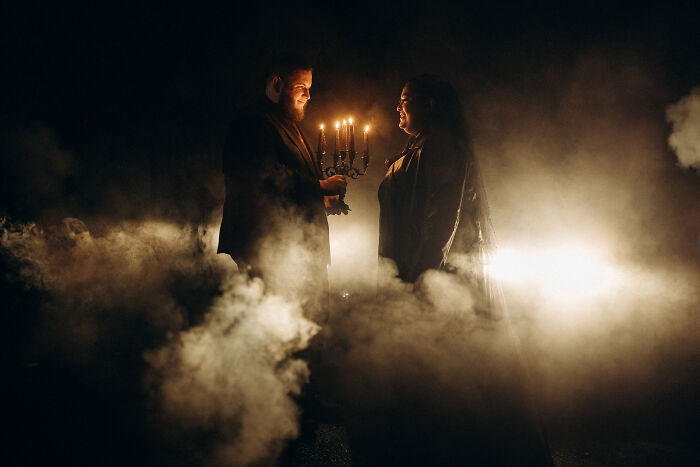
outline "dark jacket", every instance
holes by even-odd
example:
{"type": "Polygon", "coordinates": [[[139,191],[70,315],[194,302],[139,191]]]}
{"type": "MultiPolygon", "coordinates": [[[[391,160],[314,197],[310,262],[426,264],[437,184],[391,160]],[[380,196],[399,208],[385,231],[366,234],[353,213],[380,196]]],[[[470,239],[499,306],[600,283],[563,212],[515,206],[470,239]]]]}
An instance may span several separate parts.
{"type": "Polygon", "coordinates": [[[468,250],[478,239],[477,212],[477,201],[474,190],[473,177],[469,176],[472,167],[469,149],[444,132],[435,131],[411,139],[402,154],[391,164],[379,189],[380,221],[379,255],[394,260],[398,268],[399,278],[412,283],[427,269],[437,269],[444,265],[451,244],[458,243],[461,249],[468,250]]]}
{"type": "Polygon", "coordinates": [[[226,186],[226,197],[220,234],[218,252],[230,254],[236,261],[255,266],[263,241],[271,235],[282,238],[293,231],[303,233],[294,237],[314,252],[324,269],[330,258],[327,221],[323,198],[319,183],[321,175],[316,156],[304,136],[294,123],[285,119],[275,104],[263,97],[256,103],[241,110],[233,120],[223,152],[223,169],[226,186]]]}

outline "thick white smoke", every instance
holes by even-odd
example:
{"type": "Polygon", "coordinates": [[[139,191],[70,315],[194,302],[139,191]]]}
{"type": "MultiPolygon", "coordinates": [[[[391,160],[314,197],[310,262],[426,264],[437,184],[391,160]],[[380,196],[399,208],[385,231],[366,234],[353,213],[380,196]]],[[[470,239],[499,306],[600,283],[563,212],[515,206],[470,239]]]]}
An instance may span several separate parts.
{"type": "Polygon", "coordinates": [[[145,322],[149,337],[139,344],[150,367],[145,379],[155,412],[147,417],[158,421],[154,427],[166,437],[174,432],[185,439],[198,433],[212,433],[216,442],[207,445],[208,452],[192,452],[202,448],[193,442],[190,454],[207,458],[220,465],[245,465],[275,459],[287,441],[298,436],[298,408],[292,398],[309,378],[305,361],[292,358],[293,353],[305,348],[319,327],[304,317],[298,301],[268,294],[260,279],[252,280],[239,272],[228,256],[214,254],[200,229],[182,228],[166,222],[127,223],[113,226],[102,237],[93,237],[83,222],[77,219],[65,219],[61,225],[45,230],[36,225],[13,224],[3,220],[0,241],[5,256],[27,285],[48,293],[42,312],[54,323],[52,327],[54,347],[64,358],[88,365],[100,365],[98,346],[119,350],[122,338],[133,338],[134,322],[145,322]],[[183,292],[190,299],[194,296],[204,297],[204,310],[191,309],[180,296],[183,292]],[[159,348],[149,349],[166,335],[170,335],[159,348]]]}
{"type": "Polygon", "coordinates": [[[666,113],[667,120],[672,126],[672,132],[669,138],[669,144],[676,154],[678,158],[678,164],[683,167],[691,167],[700,168],[700,87],[695,87],[689,94],[667,108],[666,113]]]}
{"type": "Polygon", "coordinates": [[[307,346],[310,338],[317,332],[318,326],[303,318],[299,305],[274,296],[266,296],[261,280],[248,281],[242,274],[232,274],[223,282],[221,295],[212,305],[203,324],[182,332],[163,348],[145,354],[158,377],[152,379],[169,419],[193,426],[230,434],[230,441],[219,445],[215,454],[217,461],[226,465],[248,465],[261,459],[272,460],[279,454],[285,441],[298,437],[298,409],[289,394],[299,394],[302,385],[308,378],[308,368],[304,361],[290,358],[292,353],[307,346]]]}

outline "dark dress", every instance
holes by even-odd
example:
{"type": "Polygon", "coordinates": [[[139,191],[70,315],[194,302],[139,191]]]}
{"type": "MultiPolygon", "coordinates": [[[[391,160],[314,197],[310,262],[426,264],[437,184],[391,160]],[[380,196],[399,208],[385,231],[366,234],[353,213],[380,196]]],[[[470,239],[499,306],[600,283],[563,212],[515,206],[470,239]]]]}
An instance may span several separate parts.
{"type": "Polygon", "coordinates": [[[452,245],[458,243],[460,249],[466,251],[472,248],[479,238],[478,213],[478,200],[475,189],[472,161],[469,148],[444,132],[435,131],[411,139],[402,153],[390,166],[379,189],[380,216],[379,255],[395,261],[400,279],[413,283],[425,270],[443,268],[447,265],[448,254],[452,245]]]}
{"type": "MultiPolygon", "coordinates": [[[[413,283],[427,269],[441,269],[456,273],[459,278],[472,285],[474,296],[483,296],[482,310],[475,299],[474,309],[479,325],[497,335],[508,332],[509,324],[500,311],[504,306],[494,292],[494,284],[483,272],[483,263],[493,245],[484,192],[469,143],[452,137],[446,132],[437,130],[410,139],[405,149],[390,165],[379,190],[380,212],[379,255],[395,261],[400,279],[413,283]],[[463,254],[477,259],[467,270],[449,262],[463,254]]],[[[422,399],[419,388],[415,395],[406,389],[407,400],[385,409],[385,414],[377,414],[377,426],[386,427],[382,433],[359,430],[357,456],[365,465],[552,465],[551,458],[526,388],[523,366],[514,341],[509,341],[513,348],[503,351],[500,369],[478,383],[483,390],[483,398],[475,397],[467,403],[455,396],[456,413],[435,403],[432,392],[442,390],[438,382],[422,399]],[[496,378],[498,372],[504,372],[509,378],[496,378]]],[[[432,371],[426,369],[420,378],[429,379],[432,371]]],[[[452,330],[459,327],[459,319],[449,324],[452,330]]],[[[483,349],[485,357],[491,349],[483,349]]]]}

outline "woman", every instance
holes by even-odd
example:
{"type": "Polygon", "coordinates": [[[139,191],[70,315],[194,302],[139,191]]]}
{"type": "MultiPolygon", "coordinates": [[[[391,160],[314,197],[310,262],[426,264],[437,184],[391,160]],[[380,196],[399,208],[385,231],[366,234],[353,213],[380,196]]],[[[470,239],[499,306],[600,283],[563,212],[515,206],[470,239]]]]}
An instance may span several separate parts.
{"type": "MultiPolygon", "coordinates": [[[[503,320],[505,308],[500,289],[485,273],[485,267],[495,246],[483,187],[471,146],[466,124],[459,100],[451,85],[434,75],[422,75],[411,79],[403,88],[398,106],[400,128],[410,135],[402,153],[388,163],[388,170],[379,190],[380,212],[379,255],[395,261],[400,279],[413,283],[427,269],[440,269],[455,272],[473,285],[472,289],[482,298],[475,311],[483,317],[479,325],[496,336],[509,329],[508,320],[503,320]]],[[[476,385],[486,389],[482,400],[475,396],[467,406],[471,412],[453,426],[448,415],[432,415],[433,407],[415,413],[427,415],[429,431],[445,430],[445,439],[452,439],[450,455],[441,461],[432,455],[445,450],[424,448],[431,465],[442,463],[450,465],[551,465],[547,444],[540,431],[531,401],[525,389],[525,376],[517,355],[516,342],[509,351],[504,339],[499,353],[487,348],[480,349],[484,362],[490,356],[500,367],[484,369],[484,379],[476,385]],[[508,378],[500,379],[493,376],[500,371],[507,372],[508,378]],[[449,420],[441,421],[440,416],[446,416],[449,420]]],[[[402,446],[416,456],[414,447],[426,443],[409,438],[402,446]]]]}
{"type": "MultiPolygon", "coordinates": [[[[473,154],[465,120],[458,97],[450,84],[433,75],[421,75],[410,80],[403,88],[397,110],[399,114],[399,127],[409,134],[409,139],[402,153],[388,163],[388,170],[379,189],[380,215],[379,255],[394,261],[398,269],[398,276],[405,281],[414,282],[427,269],[454,269],[455,253],[469,253],[469,257],[478,259],[468,264],[482,263],[491,237],[483,190],[473,154]]],[[[482,267],[471,270],[469,276],[475,278],[480,288],[485,287],[482,267]]]]}

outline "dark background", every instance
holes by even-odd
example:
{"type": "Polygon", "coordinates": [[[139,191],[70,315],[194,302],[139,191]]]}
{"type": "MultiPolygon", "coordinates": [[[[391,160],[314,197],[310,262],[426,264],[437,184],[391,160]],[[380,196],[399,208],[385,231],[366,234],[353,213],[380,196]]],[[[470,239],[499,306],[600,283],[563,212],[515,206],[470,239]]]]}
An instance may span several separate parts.
{"type": "MultiPolygon", "coordinates": [[[[83,219],[95,236],[121,221],[162,219],[182,225],[217,227],[224,194],[219,160],[227,125],[236,108],[260,90],[262,66],[279,50],[296,50],[309,56],[315,65],[311,100],[303,128],[313,142],[317,126],[351,114],[372,125],[373,164],[364,186],[349,197],[354,210],[368,218],[370,237],[376,236],[376,187],[383,171],[381,160],[399,149],[405,137],[396,127],[394,107],[404,81],[421,71],[441,74],[456,85],[484,148],[500,136],[488,132],[533,117],[522,109],[535,109],[534,115],[553,115],[570,82],[577,81],[582,56],[594,57],[595,70],[610,70],[611,94],[605,94],[606,72],[594,73],[591,81],[601,90],[592,99],[610,121],[618,117],[603,104],[626,99],[625,89],[639,98],[625,101],[623,121],[650,118],[664,131],[664,109],[700,84],[700,36],[697,25],[700,9],[695,2],[648,4],[633,2],[570,3],[544,2],[521,6],[440,2],[409,3],[277,4],[210,6],[36,5],[14,2],[0,9],[0,34],[2,47],[0,127],[2,142],[0,213],[20,222],[34,221],[48,227],[69,216],[83,219]]],[[[5,400],[17,413],[4,424],[14,431],[11,460],[17,464],[40,462],[43,457],[109,464],[198,463],[201,458],[180,456],[186,449],[151,433],[142,393],[142,350],[163,339],[165,332],[132,322],[102,336],[104,355],[88,364],[65,360],[34,331],[43,323],[40,309],[48,297],[15,281],[3,285],[3,297],[8,297],[4,339],[6,363],[15,382],[5,400]]],[[[665,147],[658,156],[667,166],[658,177],[676,188],[667,193],[669,203],[680,206],[666,226],[659,210],[644,215],[664,225],[654,242],[643,237],[622,249],[624,254],[637,258],[640,244],[646,255],[664,257],[664,264],[697,264],[699,246],[681,235],[685,227],[677,223],[697,202],[697,171],[674,168],[674,154],[665,147]],[[690,198],[674,200],[676,193],[691,193],[690,198]]],[[[688,357],[682,383],[671,384],[644,420],[644,428],[658,424],[662,437],[685,445],[697,439],[697,364],[688,357]]],[[[619,409],[610,425],[604,414],[636,389],[614,387],[615,399],[590,397],[590,404],[604,406],[591,418],[557,419],[561,426],[581,425],[604,439],[612,431],[635,439],[643,429],[615,429],[629,413],[637,421],[642,403],[619,409]]],[[[174,279],[170,285],[178,299],[195,313],[207,309],[208,299],[191,299],[215,290],[215,279],[185,284],[174,279]]],[[[520,170],[527,156],[496,159],[505,175],[520,170]]],[[[556,169],[577,162],[569,158],[545,158],[538,163],[556,169]]],[[[578,144],[577,136],[554,134],[562,150],[578,144]]],[[[206,450],[209,441],[206,433],[191,442],[206,450]]],[[[524,233],[520,230],[504,228],[502,238],[524,233]]],[[[508,197],[496,195],[495,205],[508,205],[508,197]]],[[[579,121],[560,122],[567,131],[579,121]]],[[[698,354],[691,344],[684,358],[698,354]]],[[[366,257],[374,259],[371,241],[366,257]]]]}
{"type": "MultiPolygon", "coordinates": [[[[572,64],[581,52],[597,46],[637,54],[648,67],[660,71],[668,102],[674,101],[698,83],[698,36],[694,22],[698,10],[692,2],[652,5],[633,2],[566,5],[546,2],[517,6],[441,2],[388,4],[298,5],[291,3],[219,7],[165,6],[111,7],[91,5],[29,6],[15,1],[2,7],[2,125],[5,131],[43,127],[54,133],[56,144],[76,158],[57,189],[72,211],[87,215],[110,210],[117,216],[165,215],[195,221],[206,217],[217,197],[193,183],[191,178],[216,168],[227,124],[235,108],[251,95],[264,62],[278,49],[298,50],[310,56],[316,67],[306,133],[315,126],[316,116],[340,102],[346,108],[364,110],[374,104],[390,117],[402,83],[414,73],[430,71],[457,82],[465,102],[489,89],[505,86],[523,93],[546,93],[550,85],[542,80],[542,73],[572,64]]],[[[390,127],[378,129],[379,145],[394,149],[403,137],[390,127]]],[[[27,206],[14,200],[11,215],[28,218],[27,206]]],[[[4,187],[20,188],[25,182],[9,176],[4,187]]],[[[33,211],[45,211],[45,203],[27,199],[33,211]]]]}

